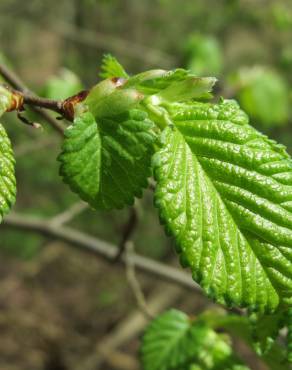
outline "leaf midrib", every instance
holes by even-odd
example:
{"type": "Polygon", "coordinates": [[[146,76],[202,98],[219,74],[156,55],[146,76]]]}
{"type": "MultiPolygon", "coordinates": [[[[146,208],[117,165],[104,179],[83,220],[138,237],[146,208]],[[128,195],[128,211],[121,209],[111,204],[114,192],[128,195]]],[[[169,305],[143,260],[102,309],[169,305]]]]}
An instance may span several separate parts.
{"type": "MultiPolygon", "coordinates": [[[[217,197],[221,200],[224,205],[225,209],[232,221],[236,226],[240,232],[243,236],[247,244],[250,248],[264,271],[267,279],[269,280],[275,291],[279,295],[278,291],[275,285],[275,282],[270,277],[266,267],[263,265],[261,260],[247,239],[245,234],[244,229],[240,228],[232,215],[229,210],[229,209],[221,195],[215,186],[212,180],[208,174],[204,169],[204,168],[199,160],[199,156],[193,153],[193,152],[187,141],[185,139],[183,134],[177,129],[178,132],[182,137],[186,145],[192,154],[196,159],[198,164],[201,168],[202,171],[205,175],[208,181],[212,187],[213,187],[217,197]]],[[[247,231],[254,236],[256,238],[260,240],[262,239],[249,230],[247,231]]],[[[240,258],[239,257],[239,262],[240,266],[239,270],[242,277],[242,270],[240,262],[240,258]]],[[[256,299],[256,294],[257,288],[255,291],[255,297],[256,299]]],[[[238,253],[239,252],[238,247],[236,249],[238,253]]],[[[241,291],[241,296],[242,294],[242,289],[241,291]]],[[[224,260],[225,262],[225,257],[224,260]]]]}

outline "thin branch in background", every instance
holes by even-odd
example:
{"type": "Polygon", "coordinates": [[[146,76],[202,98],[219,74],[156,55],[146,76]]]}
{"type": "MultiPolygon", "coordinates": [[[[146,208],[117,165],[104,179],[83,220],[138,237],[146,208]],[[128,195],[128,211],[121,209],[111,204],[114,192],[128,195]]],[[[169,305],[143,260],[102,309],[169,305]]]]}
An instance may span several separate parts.
{"type": "MultiPolygon", "coordinates": [[[[3,223],[1,224],[1,228],[10,227],[30,232],[37,232],[50,238],[52,237],[60,240],[66,243],[70,246],[73,246],[84,252],[90,253],[95,256],[98,256],[111,263],[116,257],[118,248],[110,243],[86,234],[73,228],[65,226],[57,226],[53,224],[48,220],[42,220],[26,216],[28,215],[23,216],[15,213],[11,213],[6,216],[3,223]]],[[[135,267],[135,268],[147,274],[169,282],[195,291],[202,292],[200,286],[194,282],[190,276],[179,269],[138,254],[134,253],[127,257],[129,258],[135,267]]],[[[125,255],[118,262],[125,264],[125,255]]]]}
{"type": "Polygon", "coordinates": [[[50,224],[52,224],[56,226],[60,226],[65,224],[69,222],[78,215],[86,209],[88,208],[88,204],[82,201],[80,201],[75,203],[70,207],[63,212],[50,219],[50,224]]]}
{"type": "Polygon", "coordinates": [[[50,31],[70,40],[76,42],[89,46],[111,51],[119,54],[126,55],[137,60],[147,61],[148,64],[153,65],[158,65],[165,68],[173,67],[176,63],[176,59],[174,56],[148,46],[146,46],[114,36],[105,34],[88,29],[77,28],[68,23],[63,23],[54,24],[54,29],[50,29],[50,31]]]}
{"type": "MultiPolygon", "coordinates": [[[[5,65],[1,64],[0,65],[0,74],[13,88],[18,90],[24,94],[31,96],[31,97],[35,95],[22,81],[18,76],[7,67],[5,65]]],[[[35,106],[31,106],[31,109],[37,113],[52,126],[59,134],[63,135],[63,134],[65,127],[63,124],[54,118],[46,111],[40,108],[35,106]]]]}
{"type": "Polygon", "coordinates": [[[20,77],[13,72],[6,66],[2,64],[0,64],[0,74],[12,87],[21,91],[24,93],[31,93],[31,92],[28,88],[20,78],[20,77]]]}
{"type": "Polygon", "coordinates": [[[138,214],[137,210],[135,206],[133,206],[129,211],[129,216],[127,221],[123,228],[121,240],[118,246],[118,251],[116,256],[115,261],[119,260],[123,254],[125,250],[127,242],[129,241],[133,234],[137,226],[138,222],[138,214]]]}
{"type": "MultiPolygon", "coordinates": [[[[125,318],[116,324],[112,331],[99,340],[96,346],[96,350],[86,359],[86,363],[81,365],[80,370],[104,369],[105,363],[109,363],[109,360],[113,351],[128,344],[133,339],[140,335],[149,321],[141,311],[141,310],[137,308],[127,314],[125,318]]],[[[148,308],[155,316],[163,311],[167,308],[174,305],[177,300],[183,295],[183,290],[179,287],[173,284],[167,284],[160,282],[155,285],[148,299],[148,308]]]]}
{"type": "Polygon", "coordinates": [[[132,290],[136,300],[138,306],[143,313],[147,319],[152,319],[155,317],[154,316],[150,311],[147,305],[146,300],[144,295],[140,284],[136,276],[135,269],[133,262],[129,257],[134,251],[134,246],[132,242],[127,240],[125,248],[125,260],[126,274],[128,282],[132,290]]]}
{"type": "Polygon", "coordinates": [[[57,113],[61,115],[63,114],[62,105],[62,101],[61,101],[39,97],[30,93],[21,92],[23,93],[23,103],[32,106],[48,109],[57,113]]]}

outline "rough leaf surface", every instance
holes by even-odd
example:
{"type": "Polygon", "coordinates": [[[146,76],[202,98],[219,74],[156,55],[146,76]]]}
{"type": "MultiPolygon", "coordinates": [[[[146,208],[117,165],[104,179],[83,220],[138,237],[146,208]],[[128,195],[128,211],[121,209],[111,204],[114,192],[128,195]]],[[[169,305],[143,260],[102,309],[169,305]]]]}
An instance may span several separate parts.
{"type": "Polygon", "coordinates": [[[105,54],[102,61],[100,77],[105,78],[109,78],[118,77],[127,78],[129,77],[127,73],[124,69],[122,65],[120,64],[116,58],[109,54],[105,54]]]}
{"type": "Polygon", "coordinates": [[[143,370],[183,370],[193,369],[216,370],[229,370],[233,369],[248,370],[248,368],[242,365],[233,352],[229,344],[219,335],[201,322],[192,322],[187,315],[180,311],[174,310],[169,310],[161,315],[151,322],[144,335],[141,349],[142,355],[143,370]]]}
{"type": "Polygon", "coordinates": [[[249,318],[251,325],[251,329],[253,342],[253,346],[257,353],[261,356],[268,353],[271,349],[273,345],[275,340],[279,334],[280,329],[285,326],[285,318],[287,315],[287,311],[280,310],[273,314],[264,314],[252,313],[249,318]]]}
{"type": "Polygon", "coordinates": [[[262,310],[274,310],[281,301],[290,301],[292,290],[292,162],[283,147],[268,139],[249,125],[247,117],[234,101],[224,101],[217,105],[198,103],[173,105],[168,108],[174,127],[166,128],[162,136],[163,145],[154,158],[155,177],[157,181],[156,202],[162,220],[165,224],[168,232],[175,237],[179,254],[184,265],[191,268],[194,279],[199,282],[206,292],[219,302],[230,305],[240,305],[262,310]]]}
{"type": "Polygon", "coordinates": [[[14,168],[15,162],[11,145],[10,141],[2,125],[0,123],[0,223],[4,215],[8,212],[15,201],[16,195],[16,185],[15,172],[14,168]]]}
{"type": "Polygon", "coordinates": [[[88,112],[77,118],[74,123],[65,133],[66,137],[63,146],[63,150],[59,158],[61,162],[61,174],[65,182],[69,184],[72,190],[78,193],[80,197],[89,203],[93,208],[102,209],[122,208],[126,204],[133,204],[134,198],[142,196],[142,189],[148,185],[147,179],[150,174],[151,158],[155,136],[152,132],[153,123],[147,119],[147,114],[138,110],[133,110],[119,115],[113,118],[107,118],[99,119],[97,124],[92,114],[88,112]]]}

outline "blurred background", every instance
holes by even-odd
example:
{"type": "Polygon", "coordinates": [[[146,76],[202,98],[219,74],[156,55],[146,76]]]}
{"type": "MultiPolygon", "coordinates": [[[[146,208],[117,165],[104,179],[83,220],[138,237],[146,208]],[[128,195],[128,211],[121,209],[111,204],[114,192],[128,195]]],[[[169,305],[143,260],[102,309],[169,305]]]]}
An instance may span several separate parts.
{"type": "MultiPolygon", "coordinates": [[[[292,2],[288,0],[57,0],[0,0],[0,62],[12,68],[32,90],[45,97],[62,99],[98,82],[99,66],[104,53],[114,54],[130,74],[148,69],[184,67],[201,76],[216,76],[219,80],[216,90],[217,97],[236,98],[250,117],[253,125],[292,150],[292,73],[292,2]]],[[[139,310],[133,293],[129,286],[126,272],[122,265],[110,265],[57,240],[1,224],[0,229],[0,370],[53,370],[138,369],[139,336],[145,324],[145,319],[139,310]]],[[[60,181],[56,159],[62,138],[45,122],[42,130],[36,130],[22,124],[14,114],[7,114],[2,119],[12,141],[17,161],[18,196],[14,211],[25,216],[33,216],[42,219],[54,217],[72,206],[80,211],[68,224],[73,228],[116,244],[120,242],[129,211],[94,212],[78,203],[78,198],[60,181]]],[[[133,237],[136,252],[171,264],[174,259],[172,242],[165,237],[152,204],[152,191],[147,191],[138,205],[139,221],[133,237]]],[[[170,307],[178,307],[191,314],[198,314],[212,303],[197,293],[136,273],[148,303],[155,312],[170,307]]],[[[265,369],[240,342],[237,349],[253,369],[265,369]]],[[[42,123],[42,118],[26,112],[32,119],[42,123]]]]}

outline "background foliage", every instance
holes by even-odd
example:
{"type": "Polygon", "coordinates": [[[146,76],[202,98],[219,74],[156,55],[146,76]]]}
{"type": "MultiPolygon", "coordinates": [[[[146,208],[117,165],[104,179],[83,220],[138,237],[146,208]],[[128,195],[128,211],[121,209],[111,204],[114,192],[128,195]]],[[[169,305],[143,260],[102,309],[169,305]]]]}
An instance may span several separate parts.
{"type": "MultiPolygon", "coordinates": [[[[57,1],[35,0],[24,2],[17,0],[0,0],[0,59],[14,67],[29,86],[44,96],[62,98],[97,82],[102,54],[109,52],[114,53],[130,73],[152,68],[186,67],[200,75],[216,75],[220,80],[217,96],[236,97],[242,106],[251,116],[256,127],[287,146],[291,155],[292,145],[291,113],[292,87],[292,5],[289,1],[255,0],[138,0],[98,0],[61,0],[57,1]]],[[[55,369],[57,365],[70,369],[86,368],[85,364],[100,341],[117,327],[120,320],[135,308],[134,299],[129,291],[123,270],[111,268],[53,241],[34,234],[12,231],[1,225],[0,250],[2,263],[0,268],[1,286],[0,292],[2,343],[0,350],[0,369],[55,369]]],[[[44,132],[25,127],[14,117],[7,114],[5,127],[8,131],[16,151],[17,161],[17,180],[20,185],[15,210],[37,216],[53,216],[77,201],[77,197],[60,182],[56,160],[61,140],[44,124],[44,132]]],[[[152,206],[153,199],[150,192],[145,194],[140,208],[140,222],[134,237],[135,246],[138,251],[154,258],[172,261],[171,242],[163,234],[152,206]]],[[[119,242],[122,228],[127,216],[127,210],[95,213],[87,208],[71,225],[115,243],[119,242]]],[[[196,315],[212,303],[183,291],[180,298],[171,305],[196,315]]],[[[242,343],[235,343],[241,355],[247,358],[253,369],[265,368],[242,343]]],[[[137,356],[137,337],[130,340],[124,352],[137,356]]],[[[154,281],[140,277],[147,296],[151,296],[154,281]]],[[[107,362],[103,369],[116,368],[107,362]]]]}

